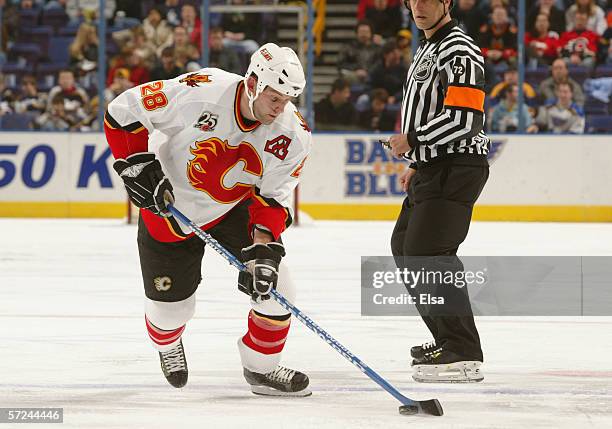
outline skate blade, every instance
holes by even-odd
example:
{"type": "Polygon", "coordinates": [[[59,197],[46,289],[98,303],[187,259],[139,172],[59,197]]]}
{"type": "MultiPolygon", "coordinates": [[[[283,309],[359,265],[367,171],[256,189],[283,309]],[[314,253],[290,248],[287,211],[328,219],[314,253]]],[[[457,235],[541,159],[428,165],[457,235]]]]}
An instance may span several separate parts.
{"type": "Polygon", "coordinates": [[[271,387],[256,385],[252,385],[251,388],[252,393],[259,395],[265,396],[288,397],[304,397],[312,395],[312,392],[307,388],[300,391],[294,392],[286,392],[271,388],[271,387]]]}
{"type": "Polygon", "coordinates": [[[430,383],[472,383],[484,381],[484,377],[480,368],[482,362],[474,361],[463,361],[450,364],[432,365],[415,365],[412,378],[417,382],[430,383]]]}

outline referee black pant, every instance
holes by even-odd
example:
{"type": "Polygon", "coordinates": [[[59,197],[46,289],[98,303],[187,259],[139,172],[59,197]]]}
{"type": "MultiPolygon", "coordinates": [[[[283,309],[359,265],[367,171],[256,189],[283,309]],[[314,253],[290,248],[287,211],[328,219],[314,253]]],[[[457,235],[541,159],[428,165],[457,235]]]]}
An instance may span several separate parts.
{"type": "MultiPolygon", "coordinates": [[[[392,251],[399,268],[408,268],[412,270],[448,270],[449,263],[454,271],[463,271],[463,266],[456,254],[459,246],[467,236],[474,205],[488,179],[489,167],[485,156],[471,155],[456,155],[421,165],[411,180],[408,193],[393,232],[391,242],[392,251]],[[430,257],[436,256],[439,258],[410,258],[415,256],[430,257]],[[428,261],[420,263],[414,260],[428,261]]],[[[438,345],[467,359],[483,361],[483,355],[466,288],[445,287],[442,294],[446,299],[443,305],[420,305],[418,298],[416,307],[438,345]]],[[[431,285],[419,285],[411,287],[406,286],[412,295],[432,291],[431,285]]],[[[438,292],[442,290],[439,285],[438,292]]]]}

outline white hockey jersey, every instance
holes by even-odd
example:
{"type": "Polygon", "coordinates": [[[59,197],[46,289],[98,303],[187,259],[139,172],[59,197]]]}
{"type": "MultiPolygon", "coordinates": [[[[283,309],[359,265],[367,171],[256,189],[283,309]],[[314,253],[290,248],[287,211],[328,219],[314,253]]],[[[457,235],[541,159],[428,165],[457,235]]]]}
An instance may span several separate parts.
{"type": "MultiPolygon", "coordinates": [[[[106,125],[134,132],[143,127],[148,131],[149,151],[154,149],[174,189],[175,206],[197,224],[205,227],[219,219],[240,202],[248,198],[263,206],[283,207],[291,215],[291,204],[293,191],[297,184],[301,169],[310,151],[311,139],[310,129],[294,105],[290,102],[271,125],[245,122],[240,112],[240,96],[244,90],[243,77],[214,68],[205,68],[195,73],[185,74],[170,80],[147,83],[126,91],[109,104],[106,125]]],[[[284,227],[274,224],[277,220],[256,220],[261,223],[277,235],[284,227]]],[[[180,224],[183,234],[190,233],[187,228],[180,224]]]]}

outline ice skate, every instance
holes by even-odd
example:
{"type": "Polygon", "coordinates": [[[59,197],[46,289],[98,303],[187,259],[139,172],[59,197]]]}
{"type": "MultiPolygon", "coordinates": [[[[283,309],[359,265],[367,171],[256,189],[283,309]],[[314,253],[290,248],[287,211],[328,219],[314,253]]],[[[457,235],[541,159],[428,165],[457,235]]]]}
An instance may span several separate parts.
{"type": "Polygon", "coordinates": [[[251,385],[251,389],[254,394],[272,396],[287,396],[302,397],[311,395],[313,393],[307,388],[309,383],[308,376],[298,371],[283,367],[279,365],[275,370],[264,374],[256,373],[244,368],[244,376],[247,382],[251,385]]]}
{"type": "Polygon", "coordinates": [[[420,345],[415,346],[411,347],[410,353],[412,358],[416,359],[420,359],[424,357],[426,353],[431,351],[435,349],[436,347],[436,343],[434,339],[433,341],[427,342],[420,345]]]}
{"type": "Polygon", "coordinates": [[[412,361],[413,371],[413,379],[418,382],[441,383],[458,383],[479,382],[485,379],[480,368],[482,362],[463,357],[451,351],[439,347],[425,353],[423,357],[412,361]]]}
{"type": "Polygon", "coordinates": [[[180,388],[186,385],[188,378],[188,370],[182,340],[179,340],[178,344],[173,348],[167,351],[159,352],[161,367],[163,374],[171,385],[177,388],[180,388]]]}

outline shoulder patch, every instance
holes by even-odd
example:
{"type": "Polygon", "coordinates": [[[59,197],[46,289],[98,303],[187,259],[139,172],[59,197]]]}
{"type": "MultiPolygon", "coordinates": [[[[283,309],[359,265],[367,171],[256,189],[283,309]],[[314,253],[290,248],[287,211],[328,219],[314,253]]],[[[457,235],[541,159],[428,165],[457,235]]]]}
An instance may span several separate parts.
{"type": "Polygon", "coordinates": [[[179,83],[184,83],[190,87],[199,87],[199,83],[211,83],[210,76],[212,75],[206,74],[193,73],[179,80],[179,83]]]}
{"type": "Polygon", "coordinates": [[[453,75],[456,76],[460,76],[464,74],[466,70],[461,61],[460,57],[456,57],[452,66],[453,75]]]}

